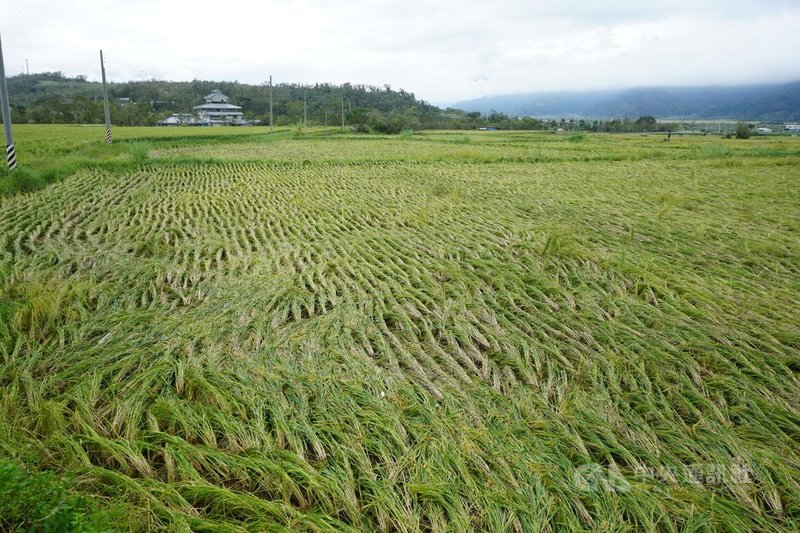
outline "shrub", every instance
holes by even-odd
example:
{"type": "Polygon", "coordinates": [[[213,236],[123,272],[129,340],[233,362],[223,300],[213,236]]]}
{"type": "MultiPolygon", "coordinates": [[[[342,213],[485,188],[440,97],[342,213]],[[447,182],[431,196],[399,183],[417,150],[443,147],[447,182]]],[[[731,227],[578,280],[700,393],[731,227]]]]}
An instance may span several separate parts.
{"type": "Polygon", "coordinates": [[[736,129],[736,137],[739,139],[748,139],[751,135],[751,129],[749,125],[745,122],[738,122],[736,129]]]}
{"type": "Polygon", "coordinates": [[[75,495],[66,490],[66,483],[51,472],[43,472],[31,473],[8,461],[0,460],[0,531],[53,531],[96,532],[112,530],[112,517],[107,513],[90,511],[94,506],[88,498],[75,495]]]}

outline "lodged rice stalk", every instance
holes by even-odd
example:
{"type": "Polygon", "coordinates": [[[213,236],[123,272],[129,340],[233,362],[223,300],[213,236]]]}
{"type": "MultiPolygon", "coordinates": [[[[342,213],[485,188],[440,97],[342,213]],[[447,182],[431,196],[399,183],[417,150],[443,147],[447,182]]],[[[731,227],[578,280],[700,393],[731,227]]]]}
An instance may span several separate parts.
{"type": "Polygon", "coordinates": [[[735,142],[724,152],[698,138],[662,146],[657,140],[587,136],[580,143],[541,136],[471,136],[467,155],[458,133],[408,138],[291,140],[179,146],[134,153],[142,164],[119,172],[89,168],[34,194],[11,197],[0,204],[0,449],[4,456],[29,467],[77,476],[74,489],[127,506],[131,529],[371,531],[751,530],[792,531],[800,527],[800,343],[795,312],[800,306],[800,201],[796,144],[782,140],[779,153],[754,152],[735,142]],[[203,163],[169,159],[190,154],[223,159],[203,163]]]}

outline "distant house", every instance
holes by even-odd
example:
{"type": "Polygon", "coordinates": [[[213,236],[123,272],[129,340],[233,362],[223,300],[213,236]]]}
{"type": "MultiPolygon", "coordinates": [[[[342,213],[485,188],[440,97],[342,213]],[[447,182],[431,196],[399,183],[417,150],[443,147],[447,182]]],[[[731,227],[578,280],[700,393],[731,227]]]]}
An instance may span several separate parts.
{"type": "Polygon", "coordinates": [[[218,90],[214,90],[208,95],[204,97],[205,103],[192,109],[197,112],[198,117],[197,122],[201,125],[213,126],[230,125],[247,125],[248,123],[245,119],[240,107],[228,103],[229,98],[218,90]]]}
{"type": "Polygon", "coordinates": [[[756,133],[772,133],[772,129],[767,127],[758,127],[756,131],[758,132],[756,133]]]}
{"type": "Polygon", "coordinates": [[[158,123],[160,124],[158,125],[167,126],[197,125],[197,122],[193,114],[185,113],[182,114],[176,113],[168,117],[164,120],[158,123]]]}
{"type": "Polygon", "coordinates": [[[785,130],[790,131],[800,131],[800,125],[796,124],[788,124],[786,125],[785,126],[785,130]]]}

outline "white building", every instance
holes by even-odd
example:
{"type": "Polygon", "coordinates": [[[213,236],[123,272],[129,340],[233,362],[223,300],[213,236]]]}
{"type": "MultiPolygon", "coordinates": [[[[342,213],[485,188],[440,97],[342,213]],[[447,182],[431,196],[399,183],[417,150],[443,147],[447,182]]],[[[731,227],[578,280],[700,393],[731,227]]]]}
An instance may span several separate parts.
{"type": "Polygon", "coordinates": [[[201,125],[213,126],[226,125],[246,125],[249,123],[245,120],[241,109],[243,108],[228,103],[229,98],[218,90],[215,90],[205,97],[205,104],[200,105],[193,108],[198,114],[198,123],[201,125]]]}
{"type": "Polygon", "coordinates": [[[196,125],[197,122],[194,115],[188,113],[184,114],[175,113],[160,122],[159,125],[168,126],[196,125]]]}
{"type": "Polygon", "coordinates": [[[785,130],[792,131],[800,131],[800,125],[796,124],[788,124],[786,125],[785,126],[785,130]]]}

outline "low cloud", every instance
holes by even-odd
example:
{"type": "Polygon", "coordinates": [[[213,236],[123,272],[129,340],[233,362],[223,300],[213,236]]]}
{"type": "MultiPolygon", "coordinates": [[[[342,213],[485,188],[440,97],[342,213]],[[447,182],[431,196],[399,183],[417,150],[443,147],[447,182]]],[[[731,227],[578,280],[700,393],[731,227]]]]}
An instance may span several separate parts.
{"type": "Polygon", "coordinates": [[[22,72],[27,58],[33,71],[57,70],[99,78],[98,49],[106,51],[109,76],[116,81],[154,77],[173,80],[212,79],[262,83],[271,73],[277,81],[385,84],[415,92],[419,97],[435,102],[448,102],[489,94],[544,90],[560,90],[649,85],[725,84],[779,81],[800,78],[800,47],[791,45],[800,22],[800,8],[794,0],[750,1],[666,2],[612,1],[589,6],[579,0],[507,1],[495,5],[484,2],[445,0],[433,3],[412,0],[261,2],[252,1],[227,4],[205,0],[182,2],[77,0],[65,5],[43,0],[4,0],[2,35],[8,74],[22,72]]]}

